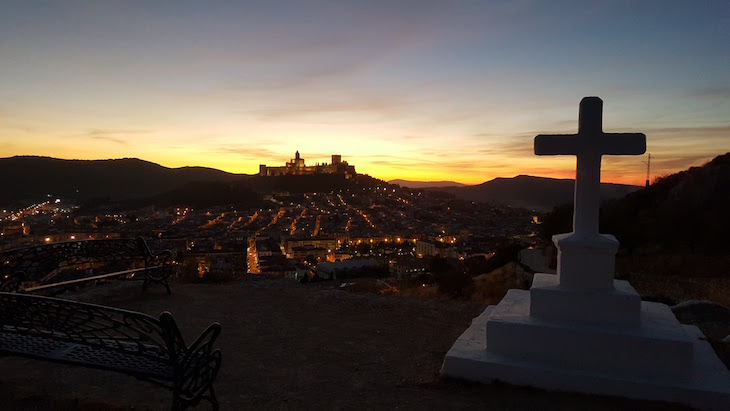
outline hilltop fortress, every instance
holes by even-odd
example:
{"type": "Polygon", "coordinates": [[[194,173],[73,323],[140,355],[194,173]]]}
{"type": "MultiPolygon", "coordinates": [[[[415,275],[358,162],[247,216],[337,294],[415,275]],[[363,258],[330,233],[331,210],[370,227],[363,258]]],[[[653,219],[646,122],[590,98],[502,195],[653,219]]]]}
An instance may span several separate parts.
{"type": "Polygon", "coordinates": [[[325,163],[312,166],[306,166],[304,159],[300,157],[300,153],[297,151],[294,159],[292,159],[283,166],[269,167],[263,164],[260,165],[259,176],[266,176],[294,175],[317,174],[344,174],[346,178],[350,178],[356,174],[354,165],[349,165],[347,161],[342,161],[341,155],[332,155],[332,160],[330,165],[325,163]]]}

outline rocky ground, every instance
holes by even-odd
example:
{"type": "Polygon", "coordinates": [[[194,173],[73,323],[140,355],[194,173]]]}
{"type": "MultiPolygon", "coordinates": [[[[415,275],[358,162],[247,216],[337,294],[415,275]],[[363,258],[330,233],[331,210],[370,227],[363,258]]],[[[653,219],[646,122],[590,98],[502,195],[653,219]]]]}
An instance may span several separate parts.
{"type": "MultiPolygon", "coordinates": [[[[218,345],[223,353],[223,364],[215,386],[223,410],[262,409],[545,409],[586,409],[599,410],[632,409],[655,410],[683,409],[670,404],[544,391],[501,384],[481,385],[439,378],[439,370],[447,350],[484,307],[468,303],[422,300],[343,291],[333,284],[298,284],[285,280],[248,277],[241,280],[219,284],[173,284],[173,295],[167,296],[161,288],[142,292],[138,283],[117,283],[100,286],[63,298],[72,298],[144,312],[155,316],[166,309],[172,312],[189,343],[211,322],[220,321],[223,329],[218,345]]],[[[0,357],[0,410],[169,410],[171,394],[165,390],[125,375],[20,358],[0,357]]]]}

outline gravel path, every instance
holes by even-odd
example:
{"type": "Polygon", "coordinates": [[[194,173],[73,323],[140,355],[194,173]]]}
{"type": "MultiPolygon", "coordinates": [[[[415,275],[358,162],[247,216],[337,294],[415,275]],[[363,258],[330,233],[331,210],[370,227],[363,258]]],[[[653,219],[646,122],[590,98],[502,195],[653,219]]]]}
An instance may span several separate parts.
{"type": "MultiPolygon", "coordinates": [[[[172,312],[189,343],[211,322],[219,321],[224,329],[217,345],[223,350],[223,365],[215,385],[222,410],[262,409],[500,409],[511,410],[590,409],[594,410],[637,409],[651,410],[682,409],[671,405],[574,394],[548,392],[499,384],[483,385],[439,378],[439,368],[448,349],[483,307],[457,302],[426,301],[345,292],[323,284],[302,285],[284,280],[250,277],[222,284],[173,284],[170,297],[155,287],[144,294],[138,284],[117,283],[102,286],[67,297],[140,311],[156,316],[165,309],[172,312]]],[[[169,410],[171,394],[165,390],[124,375],[19,358],[0,358],[0,409],[29,410],[169,410]]]]}

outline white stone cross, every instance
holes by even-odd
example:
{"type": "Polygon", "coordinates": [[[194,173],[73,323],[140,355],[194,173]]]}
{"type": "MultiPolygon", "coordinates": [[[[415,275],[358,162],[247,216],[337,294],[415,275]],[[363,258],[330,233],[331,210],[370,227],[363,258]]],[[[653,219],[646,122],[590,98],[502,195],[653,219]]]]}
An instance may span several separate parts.
{"type": "Polygon", "coordinates": [[[603,101],[597,97],[585,97],[580,101],[578,134],[568,135],[539,135],[535,137],[534,144],[535,155],[575,155],[577,159],[576,180],[574,196],[574,208],[573,231],[575,235],[588,237],[599,236],[600,178],[601,156],[605,154],[612,155],[638,155],[646,152],[646,136],[642,133],[603,133],[602,128],[602,115],[603,101]]]}

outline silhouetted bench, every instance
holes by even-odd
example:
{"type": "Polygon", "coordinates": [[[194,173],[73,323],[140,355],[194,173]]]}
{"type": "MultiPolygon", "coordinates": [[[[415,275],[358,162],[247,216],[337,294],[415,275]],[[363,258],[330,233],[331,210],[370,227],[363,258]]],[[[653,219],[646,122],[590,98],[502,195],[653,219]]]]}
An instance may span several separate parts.
{"type": "Polygon", "coordinates": [[[165,387],[173,392],[172,410],[178,410],[197,405],[203,400],[209,401],[215,410],[219,407],[212,384],[216,377],[221,364],[221,351],[212,347],[221,330],[220,323],[212,323],[193,344],[187,346],[170,312],[163,312],[158,320],[145,314],[109,307],[36,295],[0,292],[0,355],[15,355],[112,371],[123,373],[165,387]]]}
{"type": "Polygon", "coordinates": [[[48,292],[51,288],[70,287],[81,283],[111,278],[143,279],[143,290],[150,284],[162,284],[170,294],[168,279],[172,271],[169,261],[172,253],[168,250],[153,255],[143,237],[126,239],[85,240],[53,243],[30,247],[7,250],[0,252],[0,291],[20,291],[28,293],[48,292]]]}

